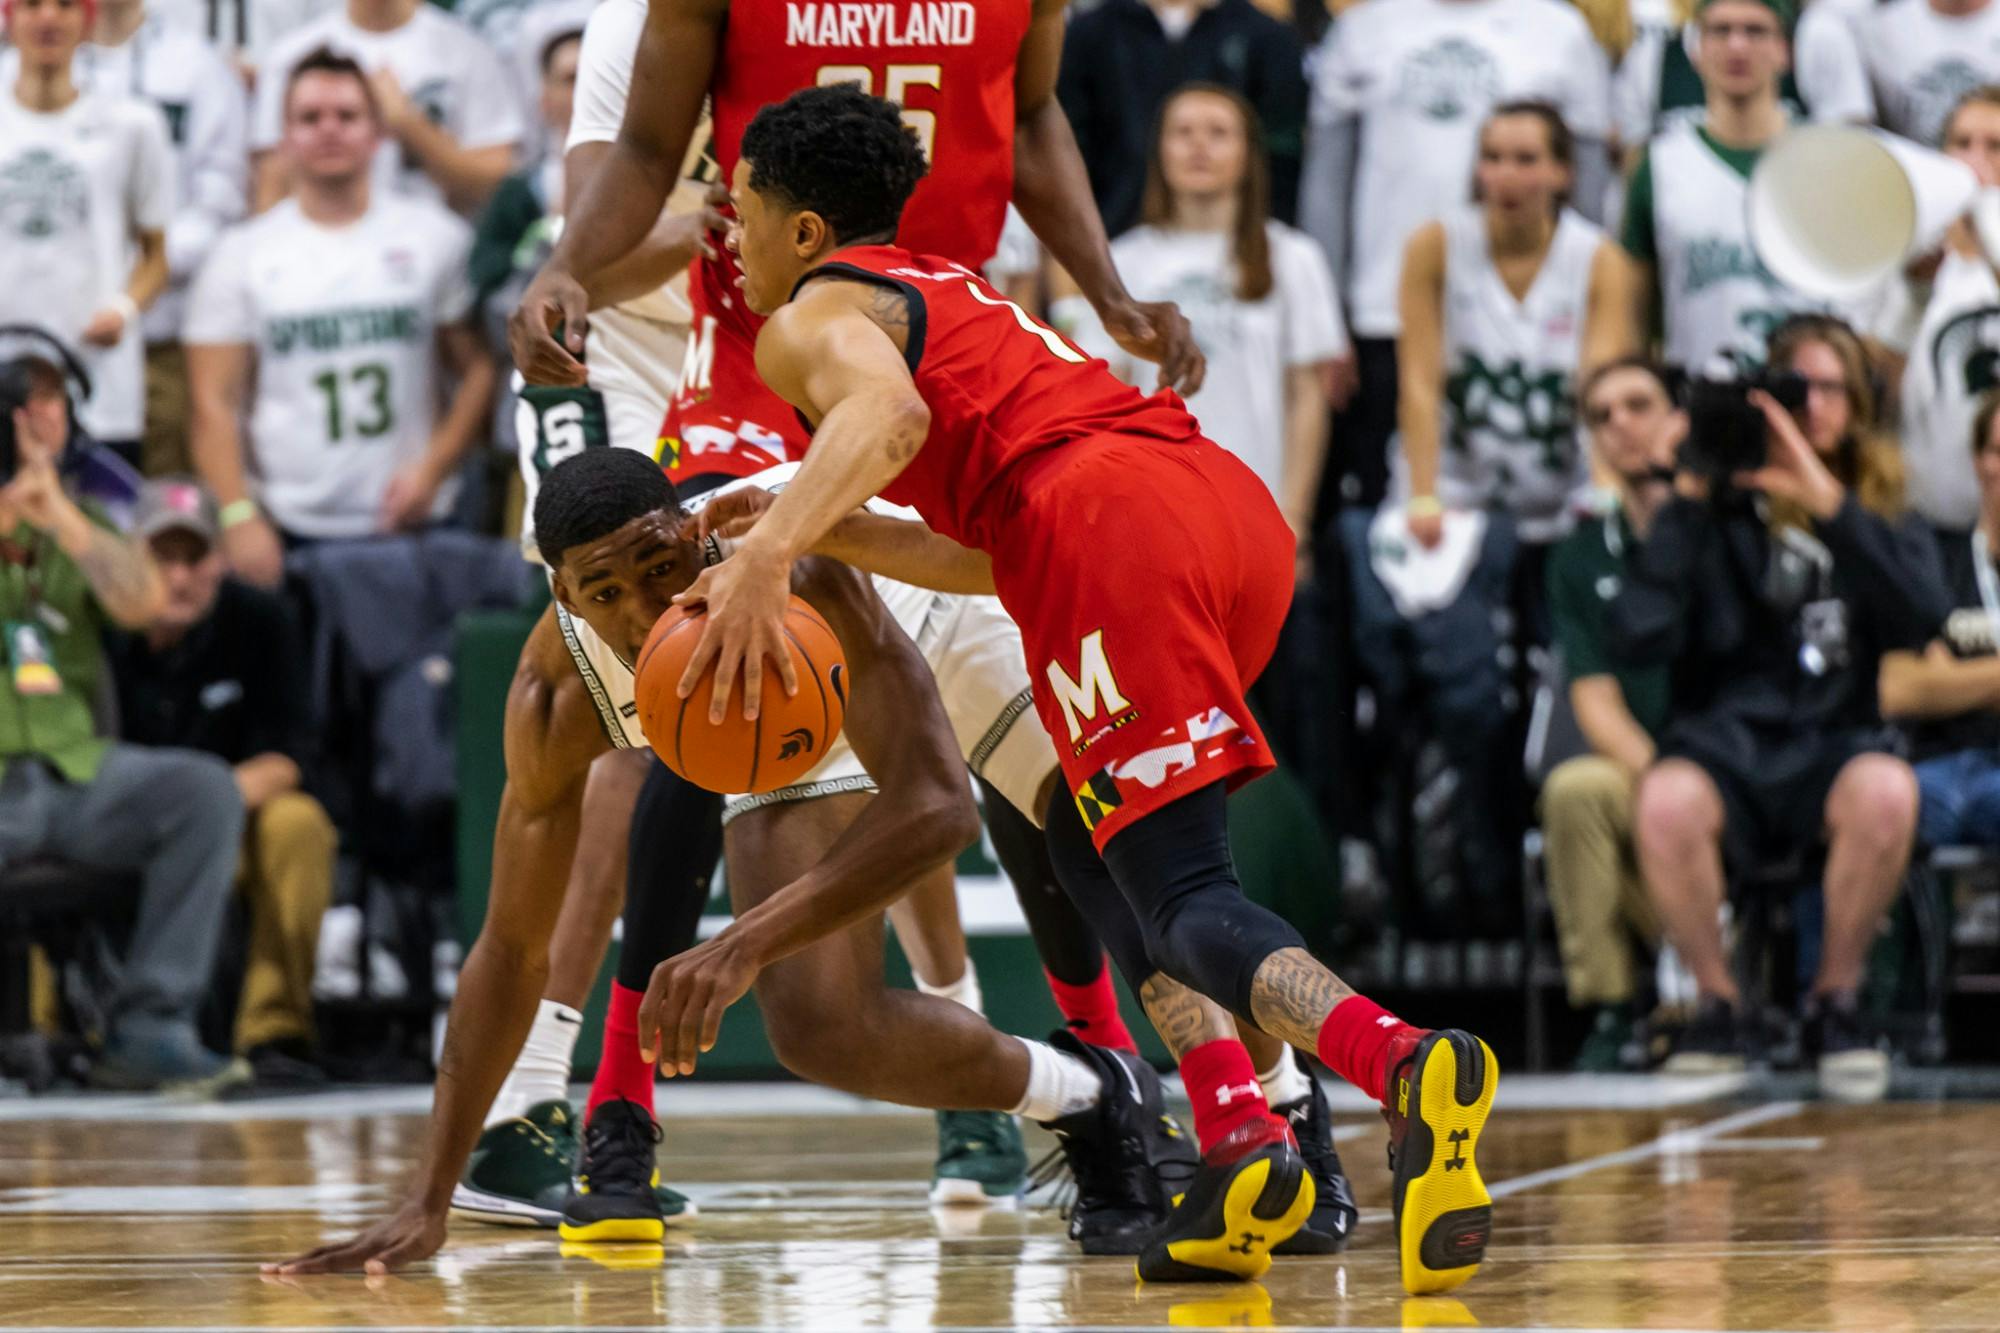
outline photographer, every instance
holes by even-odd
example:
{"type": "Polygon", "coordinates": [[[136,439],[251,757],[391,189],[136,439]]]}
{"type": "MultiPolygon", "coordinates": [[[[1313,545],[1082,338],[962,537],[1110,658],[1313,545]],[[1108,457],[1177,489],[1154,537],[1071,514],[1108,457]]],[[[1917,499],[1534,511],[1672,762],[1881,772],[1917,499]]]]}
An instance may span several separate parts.
{"type": "MultiPolygon", "coordinates": [[[[1893,528],[1880,511],[1896,501],[1862,470],[1860,440],[1872,423],[1854,413],[1856,385],[1814,369],[1802,395],[1790,385],[1804,427],[1764,387],[1691,385],[1691,430],[1671,500],[1636,553],[1608,621],[1612,648],[1628,665],[1665,664],[1670,670],[1672,707],[1653,763],[1636,793],[1635,836],[1639,862],[1666,935],[1695,975],[1702,1002],[1668,1066],[1677,1071],[1741,1067],[1749,1033],[1718,921],[1727,863],[1738,875],[1794,854],[1824,850],[1825,923],[1820,967],[1804,1003],[1808,1047],[1817,1053],[1822,1090],[1847,1097],[1880,1096],[1887,1086],[1887,1060],[1862,1031],[1856,1000],[1866,954],[1904,875],[1917,816],[1916,781],[1908,765],[1887,751],[1876,702],[1877,668],[1885,652],[1922,649],[1945,618],[1928,536],[1911,523],[1893,528]]],[[[1818,356],[1798,349],[1839,337],[1824,324],[1800,324],[1777,339],[1787,364],[1812,368],[1818,356]]]]}
{"type": "Polygon", "coordinates": [[[244,808],[226,765],[208,755],[119,744],[100,735],[92,707],[104,678],[103,622],[138,630],[161,610],[162,577],[146,549],[114,532],[93,502],[71,498],[56,468],[73,432],[72,410],[60,371],[47,362],[24,357],[0,364],[0,649],[5,655],[5,680],[0,685],[0,863],[47,856],[143,876],[119,991],[108,1003],[109,1031],[92,1080],[109,1087],[215,1089],[245,1077],[244,1068],[202,1048],[195,1033],[194,1014],[209,982],[235,869],[244,808]]]}

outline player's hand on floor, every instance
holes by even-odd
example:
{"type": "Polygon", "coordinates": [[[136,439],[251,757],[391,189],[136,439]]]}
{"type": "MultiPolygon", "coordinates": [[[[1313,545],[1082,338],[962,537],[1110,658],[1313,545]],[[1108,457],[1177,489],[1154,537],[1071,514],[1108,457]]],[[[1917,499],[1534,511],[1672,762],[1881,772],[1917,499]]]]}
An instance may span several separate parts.
{"type": "Polygon", "coordinates": [[[1101,316],[1104,329],[1124,351],[1160,366],[1159,387],[1172,387],[1185,398],[1198,391],[1205,377],[1205,358],[1194,338],[1189,322],[1173,302],[1131,302],[1111,308],[1101,316]]]}
{"type": "Polygon", "coordinates": [[[677,606],[705,606],[705,624],[676,691],[681,699],[691,696],[711,663],[716,668],[708,719],[713,725],[723,722],[740,676],[743,689],[742,717],[753,721],[759,714],[765,658],[776,666],[787,696],[798,694],[799,682],[782,623],[791,598],[789,566],[762,558],[745,548],[730,559],[705,570],[687,590],[673,598],[677,606]]]}
{"type": "Polygon", "coordinates": [[[278,1277],[358,1271],[374,1274],[384,1273],[430,1257],[440,1249],[446,1237],[447,1214],[409,1202],[392,1215],[350,1239],[321,1246],[289,1260],[261,1265],[261,1272],[278,1277]]]}
{"type": "Polygon", "coordinates": [[[588,326],[588,297],[583,287],[571,274],[546,266],[528,286],[508,321],[508,343],[515,366],[530,384],[575,387],[584,386],[587,377],[582,358],[588,326]],[[558,329],[563,333],[560,342],[555,335],[558,329]]]}
{"type": "Polygon", "coordinates": [[[741,951],[739,933],[732,928],[656,966],[638,1013],[638,1037],[642,1053],[649,1063],[656,1063],[664,1076],[693,1074],[698,1055],[713,1048],[725,1010],[747,993],[759,972],[756,964],[741,951]]]}

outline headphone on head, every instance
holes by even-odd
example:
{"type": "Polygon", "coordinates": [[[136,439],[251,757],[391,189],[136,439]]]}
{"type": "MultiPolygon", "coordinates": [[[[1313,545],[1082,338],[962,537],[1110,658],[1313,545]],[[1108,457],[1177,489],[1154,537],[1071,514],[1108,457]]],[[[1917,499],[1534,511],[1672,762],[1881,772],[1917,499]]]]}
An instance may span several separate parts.
{"type": "Polygon", "coordinates": [[[79,431],[77,416],[78,404],[89,399],[93,390],[91,378],[81,361],[63,342],[39,326],[24,324],[0,324],[0,367],[9,367],[12,363],[31,357],[52,365],[64,379],[68,428],[66,446],[77,438],[79,431]]]}

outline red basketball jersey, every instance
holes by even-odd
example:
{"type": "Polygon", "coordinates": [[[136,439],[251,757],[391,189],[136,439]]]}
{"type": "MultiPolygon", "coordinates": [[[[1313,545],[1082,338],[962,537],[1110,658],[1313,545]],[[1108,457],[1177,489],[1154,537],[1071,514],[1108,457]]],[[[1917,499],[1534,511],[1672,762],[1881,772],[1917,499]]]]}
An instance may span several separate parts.
{"type": "MultiPolygon", "coordinates": [[[[916,252],[940,254],[974,267],[987,263],[997,247],[1013,180],[1014,86],[1018,53],[1030,23],[1032,0],[902,0],[820,3],[803,0],[731,0],[711,89],[715,155],[725,184],[732,179],[744,130],[759,109],[805,87],[851,82],[900,104],[924,145],[931,167],[904,211],[898,242],[916,252]]],[[[735,260],[725,252],[715,262],[697,259],[690,270],[691,337],[682,380],[662,433],[668,455],[700,432],[716,438],[731,427],[778,434],[796,456],[805,436],[791,412],[757,377],[753,343],[762,321],[743,305],[735,260]]],[[[704,463],[742,476],[769,464],[747,460],[740,470],[712,451],[704,463]]],[[[700,456],[683,447],[688,463],[700,456]]]]}
{"type": "Polygon", "coordinates": [[[1177,445],[1201,439],[1198,424],[1171,389],[1147,396],[1116,378],[1102,360],[1092,358],[1008,300],[970,269],[936,255],[915,255],[899,247],[874,246],[845,249],[803,281],[834,272],[901,290],[912,306],[906,354],[919,391],[933,413],[929,436],[914,461],[883,496],[917,510],[932,528],[966,545],[990,550],[1002,534],[1008,477],[1027,459],[1060,447],[1101,448],[1096,435],[1177,445]]]}

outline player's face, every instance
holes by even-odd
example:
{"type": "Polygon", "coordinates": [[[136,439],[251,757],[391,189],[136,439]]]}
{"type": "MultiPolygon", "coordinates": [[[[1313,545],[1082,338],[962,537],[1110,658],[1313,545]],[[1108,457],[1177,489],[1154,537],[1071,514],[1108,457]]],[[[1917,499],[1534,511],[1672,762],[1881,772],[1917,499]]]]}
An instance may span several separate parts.
{"type": "Polygon", "coordinates": [[[379,141],[379,127],[362,83],[348,75],[315,71],[303,75],[293,84],[287,106],[285,145],[298,170],[307,178],[326,181],[355,177],[367,171],[379,141]]]}
{"type": "Polygon", "coordinates": [[[67,66],[87,34],[88,18],[81,0],[15,0],[7,33],[26,64],[41,68],[67,66]]]}
{"type": "Polygon", "coordinates": [[[221,552],[193,533],[174,528],[151,538],[149,545],[161,573],[166,595],[164,605],[154,621],[159,627],[184,632],[207,620],[215,604],[227,567],[221,552]]]}
{"type": "Polygon", "coordinates": [[[582,617],[595,633],[630,662],[634,663],[656,621],[671,607],[673,596],[689,588],[702,568],[692,522],[677,510],[660,510],[633,520],[601,539],[565,551],[557,581],[557,596],[566,610],[582,617]]]}
{"type": "Polygon", "coordinates": [[[750,188],[751,165],[747,160],[739,160],[732,179],[731,196],[737,219],[726,240],[743,270],[742,286],[746,304],[756,314],[769,315],[785,303],[797,281],[816,257],[824,230],[816,215],[792,211],[782,202],[750,188]]]}
{"type": "Polygon", "coordinates": [[[1686,430],[1685,416],[1674,407],[1661,383],[1645,371],[1628,368],[1607,373],[1592,386],[1584,405],[1585,416],[1599,460],[1606,469],[1627,481],[1637,479],[1657,467],[1672,468],[1676,450],[1686,430]]]}
{"type": "Polygon", "coordinates": [[[1787,368],[1802,377],[1807,387],[1806,405],[1800,415],[1802,428],[1815,449],[1823,455],[1833,454],[1852,427],[1852,407],[1844,364],[1832,346],[1819,340],[1800,344],[1787,368]]]}
{"type": "Polygon", "coordinates": [[[1247,130],[1239,110],[1227,99],[1211,93],[1186,93],[1172,101],[1162,118],[1160,152],[1162,173],[1168,188],[1177,197],[1210,198],[1235,192],[1239,188],[1246,170],[1249,150],[1247,130]]]}
{"type": "Polygon", "coordinates": [[[559,143],[566,140],[572,114],[580,51],[580,38],[567,38],[550,51],[542,81],[541,108],[544,122],[552,130],[552,140],[559,143]]]}
{"type": "Polygon", "coordinates": [[[1707,86],[1728,96],[1750,96],[1774,84],[1789,65],[1789,48],[1777,15],[1758,0],[1715,0],[1702,13],[1699,21],[1696,64],[1707,86]]]}
{"type": "Polygon", "coordinates": [[[1948,154],[1971,167],[1983,186],[2000,185],[2000,107],[1983,101],[1963,105],[1952,117],[1947,127],[1943,147],[1948,154]]]}
{"type": "Polygon", "coordinates": [[[1558,200],[1570,185],[1570,170],[1557,159],[1552,146],[1550,127],[1538,116],[1522,114],[1497,117],[1482,132],[1476,169],[1478,195],[1490,216],[1508,222],[1549,217],[1555,214],[1558,200]]]}

